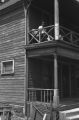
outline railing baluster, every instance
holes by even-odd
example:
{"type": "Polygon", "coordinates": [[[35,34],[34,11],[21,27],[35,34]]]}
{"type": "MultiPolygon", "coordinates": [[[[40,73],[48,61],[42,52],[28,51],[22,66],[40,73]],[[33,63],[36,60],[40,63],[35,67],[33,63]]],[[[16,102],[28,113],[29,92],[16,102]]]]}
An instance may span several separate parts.
{"type": "Polygon", "coordinates": [[[35,89],[35,102],[36,100],[36,94],[37,94],[35,89]]]}
{"type": "Polygon", "coordinates": [[[41,33],[39,31],[39,42],[41,42],[41,33]]]}
{"type": "Polygon", "coordinates": [[[48,96],[48,89],[47,92],[47,103],[49,101],[48,98],[49,94],[48,96]]]}
{"type": "Polygon", "coordinates": [[[34,101],[33,97],[34,93],[34,91],[32,91],[32,101],[34,101]]]}
{"type": "Polygon", "coordinates": [[[45,89],[44,91],[44,103],[45,101],[45,89]]]}
{"type": "Polygon", "coordinates": [[[29,100],[29,89],[28,91],[28,102],[29,100]]]}
{"type": "Polygon", "coordinates": [[[30,91],[28,89],[29,95],[29,102],[30,100],[30,91]]]}
{"type": "Polygon", "coordinates": [[[50,103],[52,101],[51,98],[51,89],[50,92],[50,103]]]}
{"type": "Polygon", "coordinates": [[[70,41],[73,42],[73,36],[71,35],[73,35],[71,31],[70,36],[70,41]]]}
{"type": "Polygon", "coordinates": [[[41,103],[42,101],[42,89],[41,91],[41,103]]]}
{"type": "Polygon", "coordinates": [[[52,97],[53,93],[52,94],[53,90],[54,89],[48,89],[34,88],[28,88],[28,100],[31,101],[36,101],[47,102],[51,102],[52,101],[52,97]]]}

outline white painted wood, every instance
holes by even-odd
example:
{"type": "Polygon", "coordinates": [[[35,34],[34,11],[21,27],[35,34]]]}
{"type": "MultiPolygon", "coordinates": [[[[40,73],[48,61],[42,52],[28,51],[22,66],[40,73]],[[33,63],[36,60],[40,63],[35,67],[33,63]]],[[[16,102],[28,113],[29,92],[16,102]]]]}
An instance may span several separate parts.
{"type": "Polygon", "coordinates": [[[78,119],[79,117],[79,115],[74,115],[76,116],[72,116],[65,118],[68,120],[78,119]]]}
{"type": "Polygon", "coordinates": [[[75,112],[79,111],[79,108],[74,108],[76,109],[65,110],[67,111],[63,111],[60,113],[68,113],[75,112]]]}

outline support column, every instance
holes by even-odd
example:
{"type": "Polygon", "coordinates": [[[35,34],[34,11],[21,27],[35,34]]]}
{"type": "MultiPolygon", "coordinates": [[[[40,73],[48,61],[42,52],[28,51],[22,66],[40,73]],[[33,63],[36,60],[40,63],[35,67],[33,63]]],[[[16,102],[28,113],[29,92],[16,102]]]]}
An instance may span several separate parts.
{"type": "Polygon", "coordinates": [[[24,85],[25,85],[24,89],[25,87],[25,105],[24,103],[25,111],[25,117],[28,117],[28,58],[26,56],[26,70],[25,77],[26,77],[24,85]]]}
{"type": "Polygon", "coordinates": [[[55,29],[54,27],[55,40],[59,40],[59,5],[58,0],[54,0],[54,23],[55,29]]]}
{"type": "Polygon", "coordinates": [[[59,103],[59,97],[58,84],[58,69],[57,58],[57,54],[54,54],[54,91],[53,102],[53,106],[54,108],[58,107],[59,103]]]}

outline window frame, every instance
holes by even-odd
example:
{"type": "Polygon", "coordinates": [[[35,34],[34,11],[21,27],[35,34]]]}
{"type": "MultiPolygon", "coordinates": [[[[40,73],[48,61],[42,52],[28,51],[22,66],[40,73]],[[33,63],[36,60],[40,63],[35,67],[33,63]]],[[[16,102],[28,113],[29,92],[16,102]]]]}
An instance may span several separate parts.
{"type": "Polygon", "coordinates": [[[12,60],[1,61],[1,75],[7,75],[15,73],[14,72],[14,59],[12,60]],[[12,71],[11,72],[7,72],[3,70],[4,66],[4,63],[10,63],[8,62],[12,62],[12,71]]]}

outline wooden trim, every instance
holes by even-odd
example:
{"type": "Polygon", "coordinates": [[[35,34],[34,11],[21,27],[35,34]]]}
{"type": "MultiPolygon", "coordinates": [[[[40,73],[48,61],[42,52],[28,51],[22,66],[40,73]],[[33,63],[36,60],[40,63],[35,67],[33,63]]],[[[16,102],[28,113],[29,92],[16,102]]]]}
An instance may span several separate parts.
{"type": "Polygon", "coordinates": [[[75,60],[79,60],[79,52],[77,50],[77,52],[73,50],[66,49],[58,47],[57,50],[57,54],[64,57],[70,58],[75,60]]]}
{"type": "Polygon", "coordinates": [[[54,48],[49,48],[51,49],[47,48],[49,49],[38,49],[30,51],[27,51],[27,55],[29,58],[32,57],[36,57],[49,55],[53,55],[55,53],[56,49],[54,48]]]}
{"type": "Polygon", "coordinates": [[[78,46],[74,46],[72,45],[59,40],[58,41],[54,41],[48,42],[37,44],[28,45],[25,47],[28,54],[28,57],[34,57],[38,56],[53,55],[56,51],[58,55],[69,58],[78,60],[79,58],[79,47],[78,46]]]}
{"type": "Polygon", "coordinates": [[[40,43],[30,44],[26,46],[25,45],[26,50],[30,50],[38,48],[47,48],[45,47],[49,48],[54,46],[59,47],[65,49],[67,49],[79,52],[79,46],[73,45],[70,43],[60,40],[55,40],[48,42],[44,42],[40,43]]]}
{"type": "MultiPolygon", "coordinates": [[[[26,49],[25,52],[25,75],[24,88],[24,111],[25,117],[28,117],[27,110],[28,112],[27,108],[28,109],[27,103],[28,99],[28,89],[27,91],[28,87],[28,59],[26,49]]],[[[27,30],[28,26],[28,7],[27,9],[24,3],[23,6],[24,4],[23,8],[24,7],[25,21],[25,45],[29,44],[28,43],[28,28],[27,30]]]]}
{"type": "Polygon", "coordinates": [[[14,72],[14,60],[7,60],[5,61],[1,61],[1,75],[7,75],[15,73],[14,72]],[[12,71],[10,72],[3,72],[3,64],[5,63],[9,63],[7,62],[12,62],[12,71]]]}

